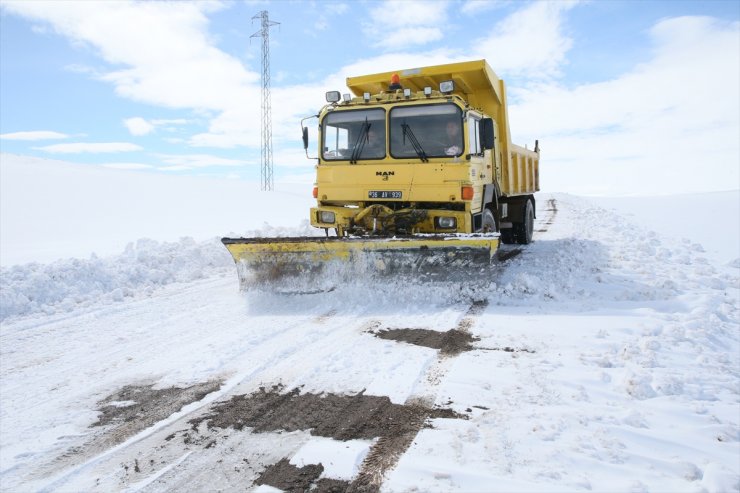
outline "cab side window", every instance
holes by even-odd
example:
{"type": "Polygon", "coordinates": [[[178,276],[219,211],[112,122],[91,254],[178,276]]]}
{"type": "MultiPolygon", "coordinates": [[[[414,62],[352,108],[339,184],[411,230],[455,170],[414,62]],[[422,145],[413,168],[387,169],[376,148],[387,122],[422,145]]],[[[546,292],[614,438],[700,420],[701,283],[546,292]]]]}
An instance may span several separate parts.
{"type": "Polygon", "coordinates": [[[346,151],[349,147],[349,132],[347,128],[343,128],[339,126],[326,125],[324,132],[325,139],[324,154],[324,159],[341,159],[346,151]]]}
{"type": "Polygon", "coordinates": [[[469,114],[467,118],[468,132],[468,147],[470,155],[479,155],[483,153],[481,146],[480,140],[479,129],[479,124],[480,118],[476,115],[469,114]]]}

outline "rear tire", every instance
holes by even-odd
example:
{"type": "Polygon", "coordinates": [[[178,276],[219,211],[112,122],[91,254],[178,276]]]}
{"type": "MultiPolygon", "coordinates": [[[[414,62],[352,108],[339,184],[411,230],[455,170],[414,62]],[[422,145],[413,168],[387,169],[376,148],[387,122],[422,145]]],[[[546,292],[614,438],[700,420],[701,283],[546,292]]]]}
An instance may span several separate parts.
{"type": "Polygon", "coordinates": [[[534,209],[531,200],[527,200],[524,210],[524,217],[523,222],[514,224],[514,231],[517,243],[526,245],[532,242],[534,219],[534,209]]]}

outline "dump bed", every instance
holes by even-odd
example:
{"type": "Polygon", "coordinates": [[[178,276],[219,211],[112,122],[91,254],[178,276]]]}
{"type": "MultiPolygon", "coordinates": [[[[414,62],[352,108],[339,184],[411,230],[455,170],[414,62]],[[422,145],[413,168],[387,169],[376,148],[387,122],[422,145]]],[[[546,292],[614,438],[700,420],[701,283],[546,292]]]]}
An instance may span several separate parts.
{"type": "Polygon", "coordinates": [[[426,86],[439,87],[440,81],[453,80],[456,86],[453,92],[467,101],[472,108],[476,108],[495,120],[498,130],[498,138],[494,152],[498,154],[497,172],[496,176],[503,196],[529,195],[539,191],[539,153],[524,148],[511,143],[504,81],[499,79],[485,60],[472,61],[393,71],[347,78],[347,86],[357,97],[365,93],[376,94],[387,90],[388,84],[393,74],[399,74],[401,85],[414,91],[421,91],[426,86]]]}

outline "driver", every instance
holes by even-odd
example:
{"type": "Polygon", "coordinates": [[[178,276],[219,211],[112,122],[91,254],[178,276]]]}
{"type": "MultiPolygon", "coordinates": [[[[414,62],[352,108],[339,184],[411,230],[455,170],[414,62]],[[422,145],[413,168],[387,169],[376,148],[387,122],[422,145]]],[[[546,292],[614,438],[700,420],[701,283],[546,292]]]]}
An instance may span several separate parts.
{"type": "Polygon", "coordinates": [[[385,146],[377,131],[373,129],[369,129],[367,135],[367,142],[364,148],[362,153],[363,157],[378,158],[382,158],[385,154],[385,146]]]}
{"type": "Polygon", "coordinates": [[[462,151],[461,147],[461,141],[460,122],[455,120],[449,120],[446,125],[446,139],[444,143],[445,155],[452,156],[458,155],[462,151]]]}

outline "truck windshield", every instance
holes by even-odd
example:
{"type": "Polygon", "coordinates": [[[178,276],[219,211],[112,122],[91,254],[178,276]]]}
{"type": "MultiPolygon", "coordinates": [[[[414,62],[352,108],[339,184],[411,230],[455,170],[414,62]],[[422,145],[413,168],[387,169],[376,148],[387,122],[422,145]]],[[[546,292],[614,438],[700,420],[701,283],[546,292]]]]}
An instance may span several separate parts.
{"type": "Polygon", "coordinates": [[[390,153],[392,157],[397,158],[421,157],[446,157],[462,155],[464,148],[462,126],[462,111],[457,105],[444,103],[415,106],[406,106],[393,108],[390,112],[390,153]],[[415,137],[409,139],[409,134],[415,137]]]}
{"type": "Polygon", "coordinates": [[[379,108],[347,111],[335,111],[327,115],[322,122],[322,157],[326,160],[350,160],[355,161],[365,159],[381,159],[386,156],[385,110],[379,108]]]}

